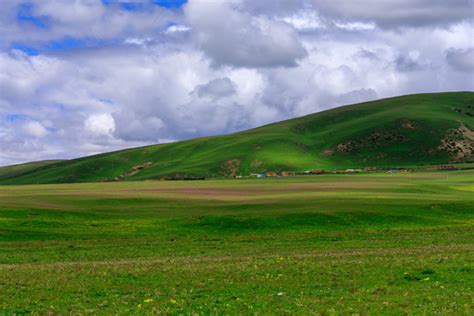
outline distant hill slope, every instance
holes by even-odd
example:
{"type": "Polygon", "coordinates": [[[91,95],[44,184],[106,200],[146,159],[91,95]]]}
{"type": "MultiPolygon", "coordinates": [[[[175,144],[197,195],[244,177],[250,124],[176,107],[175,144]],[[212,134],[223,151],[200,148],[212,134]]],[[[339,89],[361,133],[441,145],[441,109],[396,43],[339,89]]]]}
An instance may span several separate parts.
{"type": "Polygon", "coordinates": [[[0,184],[46,183],[152,179],[162,176],[197,176],[214,177],[270,171],[301,171],[315,169],[334,169],[373,166],[392,167],[474,161],[474,92],[453,92],[445,93],[409,95],[346,106],[229,135],[193,139],[179,142],[124,150],[50,164],[13,176],[0,171],[0,184]]]}
{"type": "Polygon", "coordinates": [[[38,161],[18,164],[2,167],[0,167],[0,179],[4,179],[13,178],[23,175],[23,174],[32,172],[39,168],[52,164],[64,161],[66,160],[44,160],[38,161]]]}

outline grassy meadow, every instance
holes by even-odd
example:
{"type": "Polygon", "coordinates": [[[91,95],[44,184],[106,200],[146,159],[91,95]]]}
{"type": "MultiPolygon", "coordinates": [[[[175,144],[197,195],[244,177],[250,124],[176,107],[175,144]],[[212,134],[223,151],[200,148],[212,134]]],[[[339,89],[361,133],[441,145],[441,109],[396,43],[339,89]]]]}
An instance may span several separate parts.
{"type": "Polygon", "coordinates": [[[186,314],[418,314],[473,315],[474,308],[474,171],[392,174],[327,175],[287,178],[193,181],[158,181],[8,186],[0,186],[0,314],[146,314],[159,313],[186,314]]]}

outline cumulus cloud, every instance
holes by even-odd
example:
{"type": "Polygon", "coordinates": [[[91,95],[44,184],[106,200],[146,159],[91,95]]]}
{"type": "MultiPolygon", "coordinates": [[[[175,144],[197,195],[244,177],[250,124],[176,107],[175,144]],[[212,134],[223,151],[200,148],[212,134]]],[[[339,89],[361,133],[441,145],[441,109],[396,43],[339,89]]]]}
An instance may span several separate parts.
{"type": "Polygon", "coordinates": [[[281,18],[281,20],[293,26],[296,30],[300,31],[311,30],[325,27],[324,23],[317,14],[314,10],[301,10],[289,15],[285,16],[281,18]]]}
{"type": "Polygon", "coordinates": [[[183,32],[187,32],[191,30],[191,28],[185,25],[171,25],[166,29],[165,33],[170,34],[183,32]]]}
{"type": "Polygon", "coordinates": [[[374,22],[379,26],[383,28],[427,27],[432,26],[445,27],[464,20],[472,20],[473,4],[473,0],[453,0],[449,1],[441,0],[360,0],[356,1],[336,0],[313,0],[314,6],[321,14],[336,21],[363,22],[374,22]]]}
{"type": "Polygon", "coordinates": [[[465,72],[474,72],[474,47],[464,49],[459,49],[451,48],[447,50],[446,54],[446,58],[449,65],[453,68],[458,71],[465,72]]]}
{"type": "Polygon", "coordinates": [[[429,66],[427,63],[420,60],[420,53],[417,51],[412,51],[405,55],[399,55],[394,61],[396,69],[401,72],[408,72],[419,71],[424,69],[429,66]]]}
{"type": "Polygon", "coordinates": [[[103,113],[105,114],[94,114],[88,117],[85,121],[85,129],[96,135],[105,136],[110,135],[114,132],[115,128],[115,122],[112,116],[109,114],[103,113]]]}
{"type": "Polygon", "coordinates": [[[142,117],[130,112],[126,111],[124,112],[120,112],[114,115],[115,119],[119,127],[116,131],[115,134],[116,137],[129,141],[133,140],[138,141],[153,141],[158,142],[163,128],[166,125],[160,117],[154,116],[142,117]]]}
{"type": "Polygon", "coordinates": [[[201,98],[204,97],[209,97],[213,99],[218,99],[224,97],[230,96],[236,93],[236,87],[235,83],[228,78],[218,78],[212,80],[205,84],[196,86],[195,90],[193,92],[197,94],[197,96],[201,98]]]}
{"type": "Polygon", "coordinates": [[[306,56],[306,51],[299,40],[296,33],[291,26],[285,23],[269,19],[263,16],[253,16],[240,10],[231,2],[225,1],[221,2],[215,1],[204,2],[190,1],[185,10],[187,19],[193,30],[197,44],[213,61],[217,65],[227,65],[239,67],[269,67],[278,66],[291,67],[297,65],[297,60],[306,56]]]}
{"type": "Polygon", "coordinates": [[[34,121],[30,121],[25,123],[24,123],[22,127],[25,132],[29,135],[35,137],[43,137],[47,135],[48,133],[47,129],[41,124],[38,122],[34,121]]]}
{"type": "Polygon", "coordinates": [[[298,1],[274,0],[191,1],[179,9],[168,10],[151,4],[140,5],[137,10],[124,9],[118,2],[107,5],[99,1],[33,1],[26,8],[14,0],[4,0],[0,17],[0,165],[32,160],[75,157],[130,147],[233,132],[342,105],[402,94],[454,90],[473,90],[472,23],[460,12],[463,2],[450,2],[445,16],[437,17],[439,8],[448,6],[445,2],[417,0],[413,1],[345,1],[336,7],[337,2],[305,0],[298,1]],[[95,44],[50,49],[67,38],[86,39],[95,44]],[[30,18],[17,19],[20,9],[30,18]],[[38,47],[38,51],[29,51],[28,47],[38,47]],[[403,3],[407,8],[398,8],[397,3],[403,3]]]}
{"type": "Polygon", "coordinates": [[[278,16],[276,17],[288,16],[305,9],[308,9],[308,7],[311,3],[307,0],[261,0],[257,1],[253,0],[243,0],[239,1],[235,1],[235,5],[239,7],[242,10],[244,10],[254,15],[264,15],[273,17],[278,16]]]}
{"type": "Polygon", "coordinates": [[[168,21],[179,22],[181,18],[173,11],[149,4],[144,6],[143,10],[130,11],[121,9],[120,3],[112,3],[105,6],[102,1],[88,0],[77,0],[73,1],[63,0],[36,0],[24,2],[12,0],[4,0],[2,4],[2,13],[0,13],[0,44],[6,45],[10,42],[29,42],[37,46],[48,41],[60,40],[66,38],[84,38],[114,41],[119,37],[128,36],[140,37],[156,34],[157,30],[165,29],[168,21]],[[24,19],[18,19],[18,14],[23,10],[26,15],[24,19]]]}

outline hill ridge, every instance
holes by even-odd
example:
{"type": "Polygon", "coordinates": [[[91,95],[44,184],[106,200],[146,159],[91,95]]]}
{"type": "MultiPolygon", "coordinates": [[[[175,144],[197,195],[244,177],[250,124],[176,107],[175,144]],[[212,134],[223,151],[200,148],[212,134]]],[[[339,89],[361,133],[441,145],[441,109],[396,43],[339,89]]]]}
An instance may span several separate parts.
{"type": "Polygon", "coordinates": [[[318,169],[342,169],[347,168],[408,166],[472,161],[474,150],[473,128],[474,124],[474,92],[456,92],[429,93],[400,96],[343,106],[226,135],[209,136],[169,143],[126,149],[42,165],[20,174],[5,174],[0,167],[0,184],[52,183],[75,182],[110,181],[114,179],[130,180],[154,179],[166,176],[195,177],[229,177],[264,172],[300,171],[318,169]]]}

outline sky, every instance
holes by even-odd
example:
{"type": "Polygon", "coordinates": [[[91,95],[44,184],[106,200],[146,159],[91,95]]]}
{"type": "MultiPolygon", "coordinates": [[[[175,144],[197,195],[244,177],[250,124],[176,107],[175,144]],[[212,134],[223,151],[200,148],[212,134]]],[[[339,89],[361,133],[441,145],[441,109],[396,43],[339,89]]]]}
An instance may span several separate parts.
{"type": "Polygon", "coordinates": [[[0,11],[0,165],[47,159],[66,159],[126,148],[234,132],[347,104],[412,93],[474,90],[474,0],[221,0],[155,0],[128,3],[109,0],[52,0],[22,1],[2,0],[0,11]]]}

